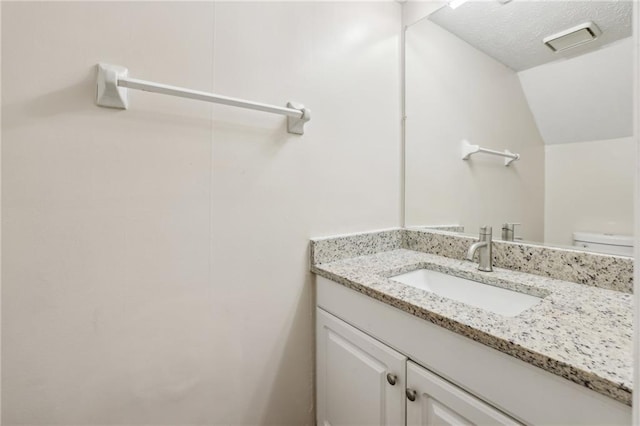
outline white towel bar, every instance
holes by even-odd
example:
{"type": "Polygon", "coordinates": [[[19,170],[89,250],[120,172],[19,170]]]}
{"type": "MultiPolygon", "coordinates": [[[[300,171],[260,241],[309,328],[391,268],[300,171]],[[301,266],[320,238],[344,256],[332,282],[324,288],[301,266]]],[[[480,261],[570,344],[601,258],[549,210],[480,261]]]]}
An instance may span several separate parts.
{"type": "Polygon", "coordinates": [[[204,101],[266,112],[278,114],[287,116],[288,133],[304,135],[304,124],[310,120],[310,110],[301,105],[289,102],[286,107],[275,106],[188,89],[142,80],[129,78],[127,69],[121,66],[106,64],[98,64],[97,96],[96,101],[98,106],[124,109],[128,109],[128,97],[127,88],[204,101]]]}
{"type": "Polygon", "coordinates": [[[504,164],[505,166],[509,166],[512,162],[520,159],[520,155],[515,153],[510,152],[509,150],[501,151],[492,150],[492,149],[483,148],[478,145],[474,145],[470,144],[467,140],[462,140],[462,160],[469,160],[470,156],[476,153],[483,153],[505,157],[504,164]]]}

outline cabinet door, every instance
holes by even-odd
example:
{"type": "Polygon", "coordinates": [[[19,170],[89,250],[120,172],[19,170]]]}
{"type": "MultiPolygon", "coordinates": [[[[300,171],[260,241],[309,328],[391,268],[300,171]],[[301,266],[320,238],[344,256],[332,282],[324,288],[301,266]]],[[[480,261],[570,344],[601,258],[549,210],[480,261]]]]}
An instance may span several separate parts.
{"type": "Polygon", "coordinates": [[[516,421],[494,408],[454,385],[414,363],[408,360],[407,365],[407,426],[482,425],[520,425],[516,421]]]}
{"type": "Polygon", "coordinates": [[[406,357],[321,309],[317,309],[317,426],[376,425],[405,425],[405,379],[406,357]]]}

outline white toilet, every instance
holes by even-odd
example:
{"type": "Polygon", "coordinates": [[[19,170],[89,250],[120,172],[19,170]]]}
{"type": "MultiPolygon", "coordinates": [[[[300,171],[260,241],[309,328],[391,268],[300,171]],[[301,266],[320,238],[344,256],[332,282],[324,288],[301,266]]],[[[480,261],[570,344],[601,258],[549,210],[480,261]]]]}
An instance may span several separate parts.
{"type": "Polygon", "coordinates": [[[576,247],[586,248],[590,251],[609,254],[629,256],[633,256],[634,252],[634,237],[626,235],[607,234],[580,232],[573,232],[573,245],[576,247]]]}

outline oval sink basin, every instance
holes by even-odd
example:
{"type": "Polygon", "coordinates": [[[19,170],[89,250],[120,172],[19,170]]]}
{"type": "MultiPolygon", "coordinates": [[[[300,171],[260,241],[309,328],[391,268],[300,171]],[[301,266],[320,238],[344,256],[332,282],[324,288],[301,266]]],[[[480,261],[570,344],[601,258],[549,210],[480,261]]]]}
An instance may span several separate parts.
{"type": "Polygon", "coordinates": [[[458,277],[426,269],[419,269],[414,271],[390,277],[391,280],[395,281],[451,299],[505,316],[515,316],[538,303],[542,298],[458,277]]]}

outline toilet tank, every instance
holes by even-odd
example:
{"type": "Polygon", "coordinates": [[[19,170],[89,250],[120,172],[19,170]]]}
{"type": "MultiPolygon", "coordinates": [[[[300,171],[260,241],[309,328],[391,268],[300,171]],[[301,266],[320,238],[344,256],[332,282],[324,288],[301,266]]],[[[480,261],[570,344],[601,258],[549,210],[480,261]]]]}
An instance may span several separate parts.
{"type": "Polygon", "coordinates": [[[591,251],[602,253],[629,256],[633,256],[634,236],[624,235],[579,232],[573,232],[573,245],[577,247],[585,248],[591,251]]]}

